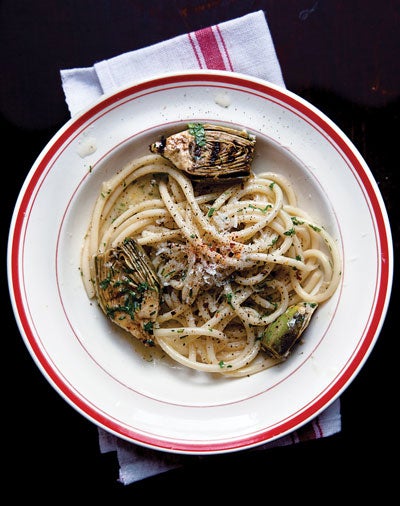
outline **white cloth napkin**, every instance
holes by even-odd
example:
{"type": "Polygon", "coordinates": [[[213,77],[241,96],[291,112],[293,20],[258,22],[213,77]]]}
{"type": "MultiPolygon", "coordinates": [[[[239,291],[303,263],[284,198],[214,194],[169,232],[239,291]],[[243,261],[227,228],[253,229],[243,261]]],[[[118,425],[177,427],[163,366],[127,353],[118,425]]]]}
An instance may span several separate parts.
{"type": "Polygon", "coordinates": [[[246,16],[186,34],[137,50],[122,54],[113,58],[95,63],[92,67],[61,70],[62,85],[71,116],[103,95],[116,90],[116,88],[160,74],[173,71],[181,71],[195,69],[209,69],[233,71],[248,74],[284,86],[284,82],[272,39],[263,11],[257,11],[246,16]]]}
{"type": "MultiPolygon", "coordinates": [[[[166,72],[195,69],[209,69],[233,71],[264,79],[281,86],[285,86],[280,66],[264,12],[256,11],[236,19],[175,37],[171,39],[106,60],[95,63],[92,67],[60,70],[63,90],[69,110],[72,116],[88,106],[104,94],[111,92],[120,87],[166,72]]],[[[183,465],[191,458],[202,458],[172,454],[145,448],[125,441],[99,428],[99,437],[100,451],[104,453],[116,451],[120,468],[119,481],[126,485],[183,465]]],[[[273,442],[257,447],[256,451],[329,436],[341,430],[340,398],[338,398],[321,414],[298,430],[273,442]]]]}

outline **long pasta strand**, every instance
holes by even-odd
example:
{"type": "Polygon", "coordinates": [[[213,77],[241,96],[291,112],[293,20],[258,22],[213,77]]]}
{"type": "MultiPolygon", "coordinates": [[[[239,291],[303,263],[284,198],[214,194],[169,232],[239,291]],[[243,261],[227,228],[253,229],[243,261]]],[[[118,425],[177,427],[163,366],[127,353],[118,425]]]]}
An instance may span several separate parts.
{"type": "Polygon", "coordinates": [[[159,155],[149,155],[133,161],[103,185],[94,207],[82,250],[81,268],[84,285],[89,297],[93,298],[94,260],[96,255],[132,237],[144,247],[163,287],[163,302],[154,326],[154,341],[172,360],[196,370],[236,377],[254,374],[278,363],[262,351],[259,338],[266,326],[284,312],[288,306],[301,300],[321,304],[333,295],[340,281],[341,261],[338,248],[332,236],[302,209],[298,207],[295,191],[283,175],[268,172],[251,176],[248,181],[223,187],[220,191],[196,188],[188,177],[159,155]]]}

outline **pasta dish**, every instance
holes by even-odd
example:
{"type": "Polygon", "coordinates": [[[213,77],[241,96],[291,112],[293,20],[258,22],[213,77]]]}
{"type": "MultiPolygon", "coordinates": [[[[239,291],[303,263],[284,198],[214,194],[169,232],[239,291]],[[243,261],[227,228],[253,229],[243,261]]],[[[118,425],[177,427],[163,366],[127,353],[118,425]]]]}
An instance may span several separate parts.
{"type": "MultiPolygon", "coordinates": [[[[81,273],[88,296],[96,299],[106,315],[115,323],[149,346],[159,347],[176,362],[196,370],[235,377],[252,375],[285,360],[307,326],[315,309],[334,294],[340,279],[341,263],[336,242],[326,229],[298,206],[295,189],[283,175],[266,171],[256,174],[251,170],[252,150],[245,153],[249,171],[237,166],[230,172],[215,161],[215,140],[211,135],[221,134],[223,141],[229,129],[212,126],[208,129],[196,124],[197,132],[192,125],[185,135],[198,149],[197,154],[188,159],[181,144],[174,144],[178,158],[168,157],[168,139],[154,144],[150,154],[131,161],[103,185],[96,201],[82,250],[81,273]],[[203,174],[198,164],[190,174],[188,162],[199,159],[199,148],[211,142],[214,158],[203,165],[203,174]],[[181,168],[183,158],[186,166],[181,168]]],[[[253,147],[256,138],[246,134],[253,147]]]]}

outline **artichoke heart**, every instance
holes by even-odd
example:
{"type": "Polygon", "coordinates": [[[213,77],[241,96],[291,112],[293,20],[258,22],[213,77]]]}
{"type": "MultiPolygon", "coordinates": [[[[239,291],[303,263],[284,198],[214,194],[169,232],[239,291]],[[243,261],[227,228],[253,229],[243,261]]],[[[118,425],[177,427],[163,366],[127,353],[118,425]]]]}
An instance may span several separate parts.
{"type": "Polygon", "coordinates": [[[249,177],[256,143],[255,137],[244,130],[239,130],[217,125],[194,123],[189,123],[188,129],[172,135],[150,145],[150,151],[161,155],[170,161],[179,169],[185,172],[195,181],[204,181],[204,179],[224,180],[235,179],[244,179],[249,177]]]}
{"type": "Polygon", "coordinates": [[[272,357],[281,360],[285,360],[293,348],[308,325],[314,312],[319,305],[315,303],[302,302],[288,307],[286,311],[266,327],[261,337],[261,345],[272,357]]]}
{"type": "Polygon", "coordinates": [[[158,279],[151,262],[141,245],[131,238],[127,238],[117,246],[95,256],[95,287],[97,299],[101,308],[108,318],[116,324],[129,332],[148,346],[154,346],[153,336],[153,325],[157,317],[161,300],[161,291],[158,279]]]}

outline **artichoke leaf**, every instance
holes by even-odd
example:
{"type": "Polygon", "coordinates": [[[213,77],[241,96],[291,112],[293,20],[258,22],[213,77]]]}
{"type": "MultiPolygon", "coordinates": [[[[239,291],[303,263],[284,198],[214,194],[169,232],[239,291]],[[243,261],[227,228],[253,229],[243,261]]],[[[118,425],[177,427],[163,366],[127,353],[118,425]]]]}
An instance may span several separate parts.
{"type": "Polygon", "coordinates": [[[160,284],[151,262],[141,245],[131,238],[127,238],[120,244],[107,250],[103,253],[96,255],[94,259],[95,265],[95,285],[96,297],[100,307],[109,319],[122,328],[126,330],[145,344],[150,346],[154,345],[153,336],[153,325],[157,317],[161,300],[161,293],[160,284]]]}
{"type": "Polygon", "coordinates": [[[302,302],[288,307],[284,313],[280,315],[277,319],[269,324],[264,330],[261,337],[261,347],[274,358],[281,360],[285,360],[288,356],[294,347],[299,341],[302,334],[309,324],[312,316],[319,304],[314,303],[302,302]]]}
{"type": "Polygon", "coordinates": [[[201,182],[207,179],[211,179],[223,181],[233,179],[245,179],[249,177],[254,155],[256,141],[255,136],[250,134],[246,131],[218,125],[195,123],[190,123],[187,129],[167,137],[150,145],[150,151],[164,157],[174,164],[177,168],[187,173],[192,180],[201,182]]]}

